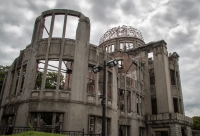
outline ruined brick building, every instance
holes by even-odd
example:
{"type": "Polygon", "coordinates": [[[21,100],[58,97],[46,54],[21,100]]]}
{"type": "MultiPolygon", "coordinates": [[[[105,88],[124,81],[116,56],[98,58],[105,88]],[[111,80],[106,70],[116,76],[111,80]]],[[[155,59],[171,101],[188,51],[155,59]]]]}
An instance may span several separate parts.
{"type": "Polygon", "coordinates": [[[153,136],[191,136],[191,131],[192,119],[186,116],[185,117],[180,77],[178,61],[180,56],[175,52],[167,54],[167,43],[163,40],[155,42],[145,43],[141,33],[132,27],[128,26],[116,27],[109,30],[101,37],[99,45],[94,45],[89,43],[90,37],[90,20],[81,13],[76,11],[60,9],[56,9],[43,12],[36,20],[31,42],[25,49],[20,51],[20,55],[13,62],[5,79],[1,93],[1,104],[0,117],[1,125],[28,126],[29,123],[35,126],[47,125],[53,128],[58,124],[61,130],[80,131],[84,129],[86,133],[101,134],[101,121],[102,111],[101,100],[103,76],[103,72],[93,73],[92,68],[97,65],[103,65],[104,60],[108,61],[114,59],[118,60],[118,66],[111,68],[107,67],[106,88],[106,131],[108,136],[153,136]],[[67,25],[67,16],[73,16],[79,18],[75,39],[70,39],[65,37],[67,25]],[[61,37],[53,37],[54,27],[54,23],[58,15],[63,17],[63,29],[61,37]],[[49,29],[45,26],[45,18],[51,17],[51,21],[49,29]],[[48,38],[43,38],[43,34],[46,28],[48,31],[48,38]],[[153,54],[150,59],[149,54],[153,54]]]}

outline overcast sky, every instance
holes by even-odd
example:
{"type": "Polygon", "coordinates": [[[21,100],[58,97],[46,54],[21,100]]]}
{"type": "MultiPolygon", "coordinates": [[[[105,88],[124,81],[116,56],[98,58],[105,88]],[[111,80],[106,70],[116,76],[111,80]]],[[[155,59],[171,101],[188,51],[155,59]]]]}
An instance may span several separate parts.
{"type": "MultiPolygon", "coordinates": [[[[90,42],[93,44],[98,45],[100,37],[108,30],[114,27],[125,25],[131,26],[141,31],[145,42],[146,43],[153,41],[157,41],[162,39],[166,41],[169,52],[177,52],[180,57],[179,61],[185,110],[186,115],[191,117],[194,116],[200,116],[200,48],[200,4],[199,0],[124,0],[58,0],[60,1],[52,0],[0,0],[0,65],[10,65],[19,54],[20,50],[23,50],[31,41],[32,33],[36,17],[40,16],[43,11],[56,8],[69,9],[82,12],[84,15],[90,18],[91,26],[91,31],[90,42]]],[[[69,25],[74,26],[73,19],[71,24],[69,21],[69,25]]]]}

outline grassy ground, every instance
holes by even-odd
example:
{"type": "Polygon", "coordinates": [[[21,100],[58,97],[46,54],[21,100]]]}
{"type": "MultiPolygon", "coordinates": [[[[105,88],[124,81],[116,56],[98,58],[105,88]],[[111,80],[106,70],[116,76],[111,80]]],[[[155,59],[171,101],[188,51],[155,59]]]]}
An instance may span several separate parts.
{"type": "Polygon", "coordinates": [[[47,133],[43,132],[31,131],[26,131],[28,132],[24,132],[19,134],[7,135],[8,136],[68,136],[66,135],[59,134],[47,133]]]}

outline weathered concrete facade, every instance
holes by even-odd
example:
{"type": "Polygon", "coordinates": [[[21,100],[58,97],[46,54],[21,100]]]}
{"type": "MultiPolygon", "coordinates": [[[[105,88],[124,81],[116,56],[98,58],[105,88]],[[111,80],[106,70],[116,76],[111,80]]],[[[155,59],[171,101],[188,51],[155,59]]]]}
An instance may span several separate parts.
{"type": "Polygon", "coordinates": [[[29,123],[37,127],[48,125],[53,128],[59,124],[61,130],[76,131],[81,131],[84,129],[86,133],[92,133],[96,134],[101,133],[101,119],[102,111],[101,100],[103,72],[94,74],[91,69],[97,65],[103,65],[104,60],[108,61],[115,58],[119,62],[118,66],[111,68],[106,68],[107,75],[106,80],[107,107],[106,112],[107,124],[106,122],[107,135],[118,136],[116,135],[124,136],[133,135],[150,136],[154,135],[159,136],[178,136],[183,135],[191,136],[191,131],[192,119],[185,116],[183,102],[178,61],[179,57],[177,53],[168,54],[166,44],[164,40],[148,43],[144,43],[141,33],[134,28],[125,26],[111,29],[101,38],[100,45],[96,46],[89,43],[90,35],[90,20],[81,13],[77,11],[58,9],[43,12],[36,20],[31,43],[25,49],[21,51],[19,57],[15,59],[7,75],[1,95],[1,109],[0,113],[1,121],[1,125],[8,125],[8,119],[10,124],[17,126],[28,126],[29,123]],[[71,39],[65,38],[67,19],[68,16],[74,16],[79,18],[75,39],[71,39]],[[56,15],[64,15],[62,37],[52,37],[56,15]],[[45,31],[45,18],[51,16],[51,21],[48,38],[43,38],[43,31],[45,31]],[[153,55],[153,59],[147,56],[151,51],[153,55]],[[52,80],[50,74],[52,74],[56,80],[52,80]]]}

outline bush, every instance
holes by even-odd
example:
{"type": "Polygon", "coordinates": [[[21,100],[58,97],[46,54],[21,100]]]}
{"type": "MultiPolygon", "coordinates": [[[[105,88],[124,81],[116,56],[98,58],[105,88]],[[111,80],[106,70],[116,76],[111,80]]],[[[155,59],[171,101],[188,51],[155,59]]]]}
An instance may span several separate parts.
{"type": "Polygon", "coordinates": [[[10,136],[68,136],[66,135],[59,134],[49,133],[35,131],[26,131],[28,132],[24,132],[19,134],[7,135],[10,136]]]}

